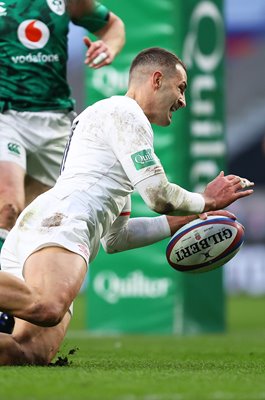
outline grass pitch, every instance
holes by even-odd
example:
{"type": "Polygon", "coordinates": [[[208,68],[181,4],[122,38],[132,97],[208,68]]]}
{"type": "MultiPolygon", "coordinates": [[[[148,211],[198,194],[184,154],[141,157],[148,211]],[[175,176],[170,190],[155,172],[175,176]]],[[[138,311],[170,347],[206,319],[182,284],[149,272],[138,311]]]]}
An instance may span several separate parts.
{"type": "Polygon", "coordinates": [[[228,333],[221,335],[208,335],[189,337],[157,336],[134,336],[92,337],[82,331],[83,323],[84,297],[80,296],[75,307],[75,316],[68,336],[61,350],[61,356],[66,356],[70,349],[79,348],[73,355],[67,356],[72,365],[63,367],[0,367],[0,399],[17,400],[25,399],[30,400],[90,399],[97,400],[205,400],[261,400],[265,398],[265,297],[252,298],[246,297],[232,297],[228,299],[228,333]]]}

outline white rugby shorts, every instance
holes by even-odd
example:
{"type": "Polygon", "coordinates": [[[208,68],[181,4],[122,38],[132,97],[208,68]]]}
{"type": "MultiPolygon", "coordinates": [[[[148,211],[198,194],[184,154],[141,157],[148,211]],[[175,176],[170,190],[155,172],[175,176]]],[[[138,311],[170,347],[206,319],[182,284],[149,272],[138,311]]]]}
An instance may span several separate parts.
{"type": "MultiPolygon", "coordinates": [[[[62,200],[52,195],[52,191],[48,191],[33,201],[20,215],[15,225],[8,235],[1,250],[1,270],[9,273],[23,280],[23,269],[25,262],[30,255],[43,248],[51,246],[57,246],[65,248],[83,257],[88,267],[89,259],[89,249],[90,245],[87,218],[83,213],[82,209],[71,208],[73,201],[67,198],[62,200]]],[[[69,197],[74,197],[74,194],[69,197]]]]}
{"type": "Polygon", "coordinates": [[[13,162],[21,166],[26,172],[30,176],[42,183],[49,186],[54,186],[59,174],[61,162],[64,150],[71,128],[71,124],[75,116],[75,112],[53,111],[49,111],[35,112],[9,110],[0,114],[0,161],[8,161],[13,162]]]}

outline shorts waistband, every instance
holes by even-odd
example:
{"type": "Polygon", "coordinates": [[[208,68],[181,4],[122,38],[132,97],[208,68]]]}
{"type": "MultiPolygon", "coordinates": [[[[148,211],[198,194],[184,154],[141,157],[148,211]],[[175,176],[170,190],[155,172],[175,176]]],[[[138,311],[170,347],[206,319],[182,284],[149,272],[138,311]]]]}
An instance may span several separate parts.
{"type": "Polygon", "coordinates": [[[0,97],[0,113],[2,113],[9,110],[24,111],[56,111],[58,112],[73,111],[72,107],[65,108],[55,107],[36,107],[36,105],[35,104],[24,101],[14,101],[6,99],[1,99],[0,97]]]}
{"type": "Polygon", "coordinates": [[[11,109],[11,103],[9,101],[3,100],[0,99],[0,113],[2,113],[10,109],[11,109]]]}
{"type": "Polygon", "coordinates": [[[14,101],[6,99],[0,99],[0,112],[2,113],[9,110],[25,111],[30,110],[33,106],[33,104],[25,101],[14,101]]]}

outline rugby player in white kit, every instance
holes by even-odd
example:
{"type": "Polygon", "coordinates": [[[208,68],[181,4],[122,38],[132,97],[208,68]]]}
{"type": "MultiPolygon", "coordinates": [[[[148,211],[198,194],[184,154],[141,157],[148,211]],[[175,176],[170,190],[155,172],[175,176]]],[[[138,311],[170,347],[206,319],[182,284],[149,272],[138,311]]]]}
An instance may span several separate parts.
{"type": "MultiPolygon", "coordinates": [[[[47,365],[56,354],[65,335],[71,316],[71,304],[78,293],[85,277],[88,266],[96,256],[101,241],[106,251],[110,253],[146,246],[170,236],[186,223],[205,213],[212,214],[238,199],[249,195],[254,191],[250,188],[242,191],[242,185],[252,186],[253,184],[234,175],[225,176],[223,171],[207,186],[202,194],[189,192],[177,185],[168,181],[161,164],[154,151],[152,123],[162,126],[170,125],[173,112],[185,106],[185,90],[187,86],[187,78],[185,66],[177,56],[161,48],[149,48],[138,54],[131,65],[128,91],[125,96],[116,96],[100,101],[89,107],[75,119],[62,164],[62,172],[54,188],[34,200],[22,213],[8,236],[2,251],[2,270],[0,274],[0,310],[14,315],[17,319],[12,335],[0,334],[0,365],[30,364],[47,365]],[[145,218],[130,218],[130,195],[135,189],[139,192],[145,203],[161,216],[145,218]]],[[[218,211],[218,214],[232,216],[228,211],[218,211]]]]}

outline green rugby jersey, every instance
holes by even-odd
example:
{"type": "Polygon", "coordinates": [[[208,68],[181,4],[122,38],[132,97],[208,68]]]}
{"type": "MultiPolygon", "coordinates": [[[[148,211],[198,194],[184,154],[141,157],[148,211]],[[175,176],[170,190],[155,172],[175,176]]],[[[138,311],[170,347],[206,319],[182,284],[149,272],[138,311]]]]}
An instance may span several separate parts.
{"type": "MultiPolygon", "coordinates": [[[[64,0],[26,0],[20,1],[6,0],[0,2],[0,68],[1,72],[0,89],[0,107],[9,108],[21,111],[25,110],[34,111],[72,109],[74,103],[70,96],[70,89],[66,79],[66,70],[68,54],[67,47],[68,41],[67,37],[70,19],[66,12],[64,0]]],[[[82,26],[93,32],[103,27],[107,23],[108,11],[103,5],[96,3],[93,14],[74,21],[75,24],[82,26]]]]}

